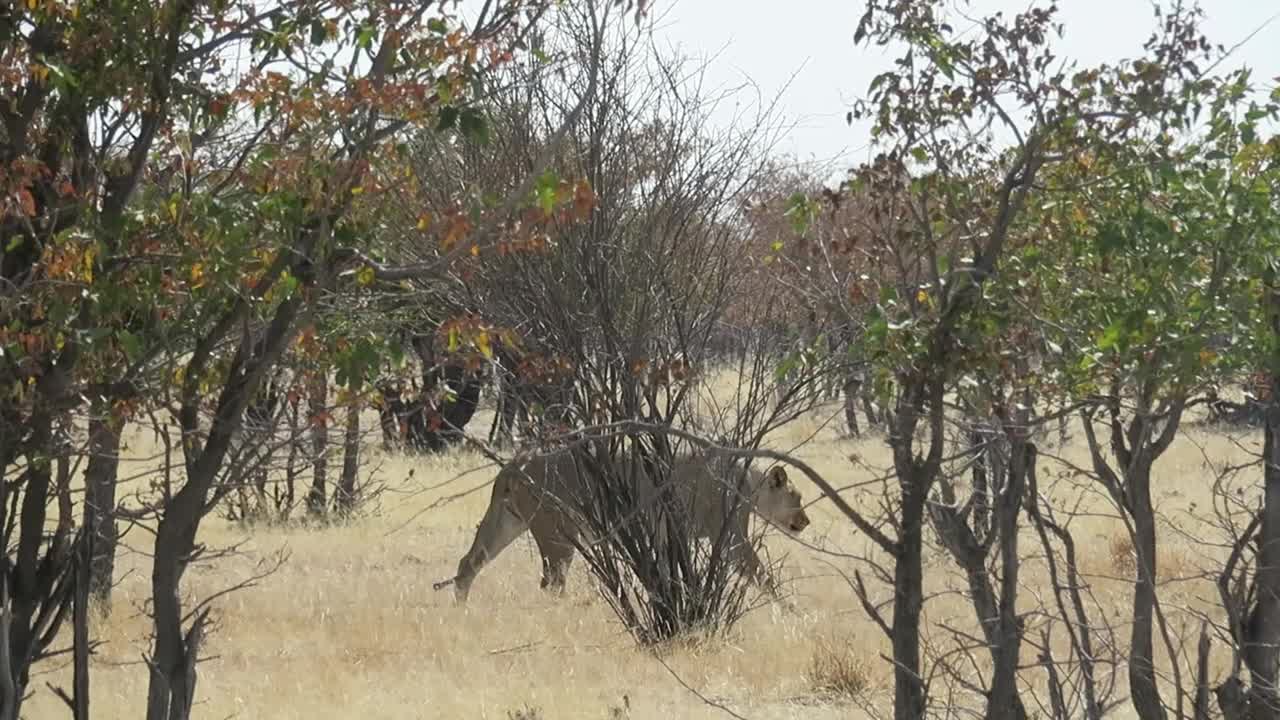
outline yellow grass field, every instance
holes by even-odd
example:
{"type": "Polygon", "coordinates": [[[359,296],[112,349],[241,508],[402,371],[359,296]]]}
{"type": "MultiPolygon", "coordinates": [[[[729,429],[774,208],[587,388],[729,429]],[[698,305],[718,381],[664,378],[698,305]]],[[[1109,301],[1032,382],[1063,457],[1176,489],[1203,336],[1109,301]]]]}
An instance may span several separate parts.
{"type": "MultiPolygon", "coordinates": [[[[433,592],[432,582],[451,576],[489,499],[486,484],[496,471],[477,454],[462,450],[434,458],[389,457],[370,439],[365,473],[388,488],[362,518],[344,527],[245,529],[214,516],[207,520],[201,539],[213,548],[240,545],[236,554],[187,573],[187,596],[198,599],[244,580],[283,550],[286,564],[259,583],[216,600],[216,624],[199,674],[196,718],[544,718],[729,718],[709,700],[750,719],[863,717],[890,712],[892,685],[887,640],[864,615],[845,578],[860,565],[827,552],[863,555],[873,550],[826,502],[815,502],[806,547],[775,533],[766,541],[772,556],[784,554],[794,610],[771,603],[751,612],[728,640],[668,649],[660,658],[636,648],[592,586],[582,563],[574,564],[567,596],[559,601],[540,592],[537,554],[526,535],[479,576],[468,609],[453,608],[451,591],[433,592]],[[856,700],[824,689],[832,665],[843,666],[842,677],[868,686],[856,700]],[[433,508],[440,499],[477,486],[480,490],[433,508]]],[[[1192,427],[1157,466],[1158,505],[1165,517],[1184,523],[1185,537],[1162,527],[1162,600],[1171,610],[1174,629],[1199,630],[1182,608],[1204,607],[1216,596],[1206,580],[1182,581],[1206,563],[1187,509],[1208,507],[1212,473],[1205,460],[1243,462],[1251,442],[1192,427]]],[[[144,707],[148,671],[141,658],[147,647],[148,533],[136,527],[127,533],[112,614],[94,630],[102,644],[94,662],[92,715],[101,718],[139,717],[144,707]]],[[[856,441],[840,437],[833,405],[786,428],[767,443],[775,449],[792,450],[838,486],[869,479],[870,471],[849,461],[855,453],[864,466],[888,467],[889,458],[883,434],[856,441]]],[[[1128,603],[1123,541],[1116,522],[1101,512],[1072,526],[1101,597],[1123,611],[1128,603]]],[[[31,718],[62,717],[66,711],[45,683],[70,685],[64,657],[38,665],[25,715],[31,718]]],[[[926,623],[973,627],[973,612],[962,593],[933,597],[926,607],[926,623]]],[[[929,541],[925,568],[932,590],[964,587],[944,549],[929,541]]],[[[142,470],[156,450],[149,434],[133,433],[121,476],[142,470]]],[[[1046,447],[1083,466],[1086,455],[1079,436],[1064,449],[1046,447]]],[[[1026,603],[1047,592],[1031,567],[1026,571],[1026,603]]],[[[817,499],[816,488],[792,472],[807,501],[817,499]]],[[[1061,471],[1044,458],[1040,482],[1047,483],[1061,471]]],[[[865,493],[850,498],[869,508],[878,498],[865,493]]],[[[488,427],[488,416],[479,416],[474,427],[488,427]]],[[[1023,547],[1038,553],[1029,533],[1023,547]]]]}

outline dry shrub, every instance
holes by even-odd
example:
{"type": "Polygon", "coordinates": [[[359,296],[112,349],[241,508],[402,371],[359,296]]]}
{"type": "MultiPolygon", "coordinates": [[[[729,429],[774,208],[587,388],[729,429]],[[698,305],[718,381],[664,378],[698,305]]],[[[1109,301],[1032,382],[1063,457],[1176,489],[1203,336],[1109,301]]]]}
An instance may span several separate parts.
{"type": "Polygon", "coordinates": [[[1159,548],[1157,555],[1157,562],[1156,575],[1159,580],[1184,580],[1198,575],[1200,571],[1196,563],[1196,558],[1184,547],[1176,546],[1166,543],[1159,548]]]}
{"type": "Polygon", "coordinates": [[[864,659],[854,654],[852,649],[858,645],[851,638],[839,644],[826,641],[818,641],[810,662],[808,677],[814,691],[821,694],[844,699],[850,699],[859,697],[868,691],[871,685],[870,668],[864,659]]]}
{"type": "MultiPolygon", "coordinates": [[[[594,479],[574,509],[582,525],[581,537],[609,538],[607,542],[584,542],[573,538],[576,550],[593,574],[605,599],[640,646],[694,645],[729,632],[748,611],[758,605],[763,595],[735,560],[734,542],[749,543],[753,552],[760,553],[761,532],[740,539],[734,537],[728,522],[710,542],[700,542],[691,516],[692,500],[684,500],[679,483],[692,481],[676,473],[675,458],[687,454],[659,432],[651,436],[628,435],[628,444],[617,443],[616,455],[601,462],[582,451],[575,456],[594,479]],[[656,459],[651,469],[643,467],[646,458],[656,459]],[[663,490],[645,491],[646,482],[663,490]]],[[[706,461],[723,486],[701,489],[696,492],[721,494],[726,516],[740,511],[745,500],[746,468],[734,465],[733,459],[708,455],[706,461]]],[[[777,567],[767,568],[776,576],[777,567]]]]}
{"type": "MultiPolygon", "coordinates": [[[[1167,542],[1158,546],[1156,571],[1157,579],[1162,581],[1185,579],[1197,573],[1194,558],[1183,548],[1167,542]]],[[[1110,566],[1117,577],[1134,577],[1137,571],[1137,557],[1131,536],[1122,529],[1110,537],[1109,546],[1110,566]]]]}
{"type": "Polygon", "coordinates": [[[1136,570],[1136,552],[1130,535],[1123,529],[1110,537],[1109,546],[1111,565],[1117,575],[1126,576],[1132,575],[1136,570]]]}
{"type": "Polygon", "coordinates": [[[540,709],[526,705],[521,708],[507,713],[508,720],[542,720],[543,716],[540,709]]]}
{"type": "Polygon", "coordinates": [[[611,705],[608,710],[608,720],[626,720],[631,717],[630,712],[630,707],[629,696],[625,694],[622,697],[622,705],[611,705]]]}

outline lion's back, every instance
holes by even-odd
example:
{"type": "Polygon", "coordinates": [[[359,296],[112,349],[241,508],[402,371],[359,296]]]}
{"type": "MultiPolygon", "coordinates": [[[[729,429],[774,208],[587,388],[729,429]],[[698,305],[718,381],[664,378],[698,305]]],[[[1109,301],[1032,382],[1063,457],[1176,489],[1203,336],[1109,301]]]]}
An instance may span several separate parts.
{"type": "MultiPolygon", "coordinates": [[[[735,507],[733,502],[740,473],[722,459],[698,454],[677,457],[669,479],[687,526],[694,536],[717,537],[727,518],[732,517],[732,527],[745,532],[750,500],[745,498],[735,507]]],[[[519,514],[528,520],[539,514],[549,520],[564,518],[568,508],[580,507],[592,500],[592,493],[572,454],[565,452],[510,463],[501,470],[495,481],[497,493],[511,502],[519,514]]],[[[643,507],[656,501],[656,487],[650,478],[641,473],[635,498],[643,507]]],[[[626,477],[628,473],[618,472],[617,477],[626,477]]]]}

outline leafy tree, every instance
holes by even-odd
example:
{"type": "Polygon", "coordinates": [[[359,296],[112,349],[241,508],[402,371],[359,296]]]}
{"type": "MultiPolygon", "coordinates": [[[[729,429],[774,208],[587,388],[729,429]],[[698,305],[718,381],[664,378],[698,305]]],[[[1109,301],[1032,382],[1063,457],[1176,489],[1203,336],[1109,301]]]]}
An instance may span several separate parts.
{"type": "MultiPolygon", "coordinates": [[[[1185,412],[1222,379],[1258,362],[1242,351],[1251,344],[1235,340],[1260,332],[1240,322],[1258,306],[1259,268],[1271,255],[1261,242],[1275,223],[1274,206],[1262,198],[1270,179],[1267,146],[1258,140],[1257,122],[1275,116],[1276,106],[1249,102],[1249,73],[1243,70],[1220,77],[1205,76],[1196,66],[1207,59],[1181,55],[1185,46],[1203,56],[1209,45],[1196,34],[1196,15],[1175,13],[1146,46],[1154,58],[1121,65],[1098,94],[1105,104],[1095,112],[1125,119],[1136,128],[1123,141],[1101,134],[1084,135],[1071,157],[1046,178],[1041,242],[1027,246],[1018,263],[1034,277],[1036,314],[1056,350],[1050,361],[1071,401],[1083,406],[1084,428],[1097,480],[1116,504],[1132,534],[1137,559],[1129,660],[1129,679],[1133,705],[1141,718],[1165,717],[1152,646],[1158,637],[1172,658],[1177,650],[1156,597],[1157,513],[1152,500],[1152,465],[1171,446],[1185,412]]],[[[1174,662],[1175,705],[1180,715],[1186,683],[1174,662]]],[[[1072,79],[1076,87],[1092,88],[1092,77],[1085,73],[1072,79]]]]}
{"type": "MultiPolygon", "coordinates": [[[[183,570],[199,557],[199,521],[225,488],[218,484],[246,408],[298,333],[317,313],[316,299],[344,288],[346,269],[392,278],[435,274],[492,241],[484,231],[524,200],[521,192],[503,207],[484,209],[425,266],[399,267],[366,255],[356,207],[386,194],[377,177],[399,175],[395,140],[411,127],[478,131],[484,125],[471,100],[481,78],[513,57],[548,5],[520,0],[490,4],[466,22],[442,3],[391,0],[358,7],[322,2],[271,4],[178,1],[120,6],[53,3],[14,5],[0,20],[4,48],[3,115],[4,218],[0,225],[0,272],[3,276],[0,455],[6,474],[5,493],[21,495],[17,522],[17,543],[8,547],[15,573],[4,575],[8,640],[0,674],[0,717],[17,717],[31,664],[45,655],[73,593],[67,522],[50,538],[44,529],[57,422],[84,394],[92,398],[90,491],[84,536],[110,542],[115,480],[114,457],[123,423],[143,410],[164,409],[180,428],[181,479],[166,477],[138,518],[154,520],[153,631],[148,717],[187,717],[194,697],[195,663],[209,608],[184,611],[179,592],[183,570]]],[[[86,717],[88,678],[79,673],[73,705],[86,717]]],[[[334,359],[358,387],[352,359],[339,352],[334,359]]],[[[86,667],[87,642],[77,641],[77,668],[86,667]]],[[[99,587],[109,587],[110,570],[99,570],[99,587]]]]}
{"type": "MultiPolygon", "coordinates": [[[[971,26],[958,29],[940,3],[870,2],[855,37],[904,48],[893,68],[872,80],[869,99],[850,114],[870,119],[884,154],[873,164],[852,174],[848,194],[873,207],[847,243],[869,269],[867,286],[860,289],[869,359],[883,391],[894,389],[888,424],[895,476],[888,516],[854,521],[889,557],[893,569],[877,570],[893,582],[892,616],[883,618],[859,579],[856,586],[865,606],[892,642],[895,683],[895,718],[918,718],[927,712],[926,678],[947,668],[924,668],[920,653],[924,579],[921,563],[927,507],[947,546],[965,568],[989,648],[993,670],[986,698],[986,717],[1023,717],[1017,684],[1022,629],[1017,608],[1019,497],[1034,485],[1034,452],[1026,430],[1036,398],[1026,355],[1026,344],[1035,326],[1019,318],[1037,274],[1028,260],[1040,253],[1068,262],[1037,229],[1042,207],[1055,205],[1069,212],[1080,183],[1064,186],[1055,181],[1083,157],[1116,159],[1107,169],[1144,173],[1159,138],[1188,130],[1179,120],[1212,100],[1217,85],[1205,81],[1199,66],[1210,46],[1197,34],[1199,15],[1177,7],[1165,17],[1141,60],[1081,70],[1057,61],[1050,38],[1062,32],[1051,6],[965,21],[971,26]],[[948,395],[954,392],[972,406],[994,411],[1011,446],[990,538],[1000,537],[998,574],[989,580],[983,564],[992,547],[946,511],[959,503],[944,467],[948,395]]],[[[1134,705],[1145,718],[1160,712],[1148,652],[1136,641],[1130,676],[1134,705]]],[[[1134,192],[1126,177],[1110,188],[1134,192]]],[[[1087,328],[1096,320],[1072,317],[1087,328]]]]}

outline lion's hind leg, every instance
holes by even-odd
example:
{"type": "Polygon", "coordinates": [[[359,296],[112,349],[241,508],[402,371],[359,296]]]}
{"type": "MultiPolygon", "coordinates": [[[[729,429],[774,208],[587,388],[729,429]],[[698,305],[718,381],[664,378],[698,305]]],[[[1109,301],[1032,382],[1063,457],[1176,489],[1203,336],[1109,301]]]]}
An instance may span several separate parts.
{"type": "Polygon", "coordinates": [[[542,560],[543,570],[541,588],[557,594],[563,594],[568,571],[575,553],[574,544],[563,534],[556,531],[543,531],[535,526],[533,534],[542,560]]]}

